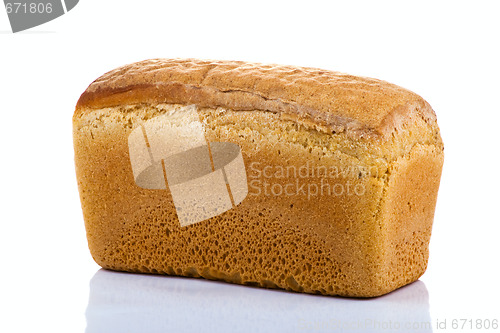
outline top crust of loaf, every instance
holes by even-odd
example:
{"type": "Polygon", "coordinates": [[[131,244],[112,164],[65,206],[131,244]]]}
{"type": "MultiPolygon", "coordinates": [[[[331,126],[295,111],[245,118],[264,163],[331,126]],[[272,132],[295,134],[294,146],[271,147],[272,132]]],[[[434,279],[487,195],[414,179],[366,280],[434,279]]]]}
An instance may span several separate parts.
{"type": "Polygon", "coordinates": [[[350,136],[365,138],[389,138],[392,133],[411,121],[415,117],[423,119],[430,126],[437,127],[435,113],[427,102],[415,93],[390,83],[372,78],[359,77],[321,69],[276,65],[267,65],[235,61],[220,61],[188,59],[151,59],[120,67],[105,74],[93,82],[81,96],[77,104],[75,117],[81,116],[86,110],[103,108],[127,104],[150,103],[196,104],[201,107],[215,108],[220,107],[236,110],[258,110],[278,113],[284,118],[311,125],[322,131],[339,133],[344,132],[350,136]]]}

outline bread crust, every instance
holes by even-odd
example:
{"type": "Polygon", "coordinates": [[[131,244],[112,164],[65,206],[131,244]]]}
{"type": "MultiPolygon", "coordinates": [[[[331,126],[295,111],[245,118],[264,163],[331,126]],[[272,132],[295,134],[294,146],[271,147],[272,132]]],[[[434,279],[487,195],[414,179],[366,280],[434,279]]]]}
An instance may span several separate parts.
{"type": "Polygon", "coordinates": [[[105,268],[123,271],[200,277],[242,284],[328,295],[367,297],[382,295],[418,279],[426,271],[435,205],[443,161],[443,147],[434,112],[423,99],[404,89],[382,81],[308,68],[213,61],[156,59],[122,67],[104,75],[92,83],[79,100],[73,119],[73,131],[76,171],[90,251],[96,262],[105,268]],[[238,206],[215,217],[184,227],[180,226],[170,191],[142,188],[135,183],[131,166],[128,139],[132,131],[144,125],[148,120],[193,104],[197,106],[207,142],[232,142],[241,148],[248,178],[249,194],[238,206]],[[362,186],[363,194],[331,193],[311,197],[299,191],[285,195],[263,195],[264,181],[283,189],[292,184],[323,186],[323,179],[329,180],[332,189],[362,186]],[[264,176],[264,168],[306,169],[306,175],[264,176]],[[333,170],[356,170],[330,177],[314,173],[323,167],[333,170]]]}
{"type": "Polygon", "coordinates": [[[246,110],[267,111],[278,113],[299,123],[314,123],[319,131],[340,133],[345,132],[351,137],[376,138],[386,138],[410,121],[412,117],[422,117],[430,126],[435,126],[436,120],[435,113],[427,102],[415,93],[385,81],[314,68],[277,65],[267,65],[235,61],[223,61],[188,59],[151,59],[123,66],[105,74],[93,82],[81,96],[77,104],[76,116],[80,116],[84,110],[111,107],[119,105],[145,103],[195,104],[200,107],[216,108],[221,107],[239,111],[246,110]]]}

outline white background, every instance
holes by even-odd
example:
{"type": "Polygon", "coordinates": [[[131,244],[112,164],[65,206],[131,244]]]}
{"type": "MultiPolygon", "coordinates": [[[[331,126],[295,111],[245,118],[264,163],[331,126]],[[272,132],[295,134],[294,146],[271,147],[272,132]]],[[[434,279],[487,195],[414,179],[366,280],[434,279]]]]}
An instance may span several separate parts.
{"type": "MultiPolygon", "coordinates": [[[[440,331],[437,321],[447,320],[447,329],[453,332],[452,319],[500,319],[499,288],[499,152],[498,145],[500,69],[499,61],[500,7],[496,1],[426,1],[412,2],[394,1],[340,2],[204,1],[110,1],[82,0],[73,10],[58,19],[22,33],[12,34],[5,11],[0,7],[0,87],[1,207],[0,211],[1,305],[0,332],[87,332],[110,331],[114,327],[122,331],[160,331],[189,329],[246,331],[301,330],[333,331],[336,327],[331,320],[374,320],[415,322],[422,318],[432,320],[432,331],[440,331]],[[77,100],[88,84],[105,72],[123,64],[154,57],[185,57],[241,60],[317,67],[384,79],[412,90],[427,99],[437,113],[445,146],[445,162],[435,218],[428,270],[418,284],[376,300],[362,301],[303,295],[236,286],[200,280],[113,274],[99,269],[88,252],[73,165],[71,118],[77,100]]],[[[351,327],[349,331],[362,331],[363,327],[351,327]]]]}

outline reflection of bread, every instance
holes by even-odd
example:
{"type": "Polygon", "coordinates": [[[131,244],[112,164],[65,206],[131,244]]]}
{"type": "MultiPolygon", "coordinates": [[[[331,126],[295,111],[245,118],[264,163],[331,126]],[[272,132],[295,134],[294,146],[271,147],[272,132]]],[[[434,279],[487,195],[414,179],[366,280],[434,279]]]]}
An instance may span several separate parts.
{"type": "Polygon", "coordinates": [[[98,270],[90,282],[89,298],[86,313],[87,324],[86,333],[114,331],[119,332],[142,332],[146,322],[148,332],[297,332],[305,331],[322,332],[368,332],[372,333],[392,331],[401,332],[432,332],[431,321],[429,310],[429,294],[423,281],[417,281],[385,296],[370,300],[318,297],[304,297],[304,295],[292,293],[274,293],[255,288],[238,288],[233,285],[226,285],[215,282],[206,283],[183,278],[166,278],[126,274],[102,270],[98,270]]]}
{"type": "Polygon", "coordinates": [[[73,119],[76,169],[90,250],[97,263],[106,268],[128,271],[203,277],[250,285],[281,288],[310,293],[366,297],[381,295],[415,280],[425,272],[434,210],[443,159],[443,147],[433,110],[422,98],[402,88],[379,80],[357,77],[318,69],[218,61],[178,60],[149,60],[119,68],[104,75],[89,86],[79,100],[73,119]],[[130,132],[150,119],[195,103],[208,141],[232,142],[240,146],[245,163],[249,188],[247,197],[235,208],[205,221],[181,228],[169,190],[144,189],[136,185],[131,167],[127,140],[130,132]]]}

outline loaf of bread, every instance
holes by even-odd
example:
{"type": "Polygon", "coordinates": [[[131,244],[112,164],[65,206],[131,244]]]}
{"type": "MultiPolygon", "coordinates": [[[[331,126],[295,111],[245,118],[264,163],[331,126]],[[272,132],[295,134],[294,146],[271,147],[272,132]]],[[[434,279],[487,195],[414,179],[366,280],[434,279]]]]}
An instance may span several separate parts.
{"type": "Polygon", "coordinates": [[[426,101],[410,91],[383,81],[313,68],[259,64],[231,61],[205,61],[190,59],[153,59],[124,66],[105,74],[92,83],[79,99],[73,118],[76,172],[90,251],[95,261],[104,268],[122,271],[200,277],[247,285],[319,294],[364,297],[379,296],[417,280],[426,270],[434,211],[443,161],[443,146],[434,111],[426,101]]]}

